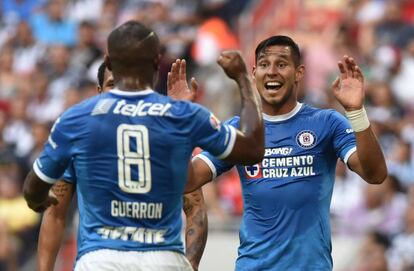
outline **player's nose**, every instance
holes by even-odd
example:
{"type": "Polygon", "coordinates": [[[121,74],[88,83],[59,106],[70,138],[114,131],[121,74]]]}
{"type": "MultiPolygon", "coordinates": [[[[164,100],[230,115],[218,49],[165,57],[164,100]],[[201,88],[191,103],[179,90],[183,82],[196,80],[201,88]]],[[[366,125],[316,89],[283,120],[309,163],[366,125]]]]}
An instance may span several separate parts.
{"type": "Polygon", "coordinates": [[[278,73],[277,65],[275,64],[269,65],[269,68],[267,70],[267,74],[271,76],[276,76],[278,73]]]}

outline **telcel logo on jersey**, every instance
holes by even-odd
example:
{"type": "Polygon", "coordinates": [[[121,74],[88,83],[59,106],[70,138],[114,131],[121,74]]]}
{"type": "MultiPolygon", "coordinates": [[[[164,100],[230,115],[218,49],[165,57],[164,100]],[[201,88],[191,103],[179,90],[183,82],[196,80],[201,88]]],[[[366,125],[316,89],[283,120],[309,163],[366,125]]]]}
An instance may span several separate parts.
{"type": "Polygon", "coordinates": [[[297,136],[296,137],[296,141],[299,146],[305,149],[309,149],[315,146],[317,141],[317,139],[315,133],[309,130],[305,130],[300,132],[299,132],[297,136]]]}
{"type": "Polygon", "coordinates": [[[153,103],[145,102],[141,100],[136,104],[127,104],[125,100],[121,100],[117,102],[117,103],[113,111],[114,114],[121,114],[121,115],[134,117],[139,116],[147,116],[145,115],[153,116],[164,116],[171,107],[170,103],[165,104],[157,103],[153,103]]]}

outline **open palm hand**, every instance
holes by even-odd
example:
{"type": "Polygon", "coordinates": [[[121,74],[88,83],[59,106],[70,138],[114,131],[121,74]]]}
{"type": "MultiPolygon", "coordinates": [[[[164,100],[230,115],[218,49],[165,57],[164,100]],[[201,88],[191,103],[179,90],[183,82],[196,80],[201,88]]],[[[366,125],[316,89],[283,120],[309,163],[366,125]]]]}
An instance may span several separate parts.
{"type": "Polygon", "coordinates": [[[172,65],[170,72],[168,73],[167,82],[167,90],[168,96],[178,100],[184,100],[193,101],[195,100],[198,88],[198,84],[194,78],[191,79],[191,88],[188,86],[186,78],[186,60],[177,59],[172,65]]]}
{"type": "Polygon", "coordinates": [[[360,68],[356,64],[353,58],[346,56],[344,56],[342,61],[338,61],[338,66],[340,71],[340,75],[334,82],[332,86],[332,90],[335,97],[338,101],[345,109],[346,111],[350,111],[354,110],[361,109],[363,105],[365,96],[364,87],[364,77],[360,68]]]}

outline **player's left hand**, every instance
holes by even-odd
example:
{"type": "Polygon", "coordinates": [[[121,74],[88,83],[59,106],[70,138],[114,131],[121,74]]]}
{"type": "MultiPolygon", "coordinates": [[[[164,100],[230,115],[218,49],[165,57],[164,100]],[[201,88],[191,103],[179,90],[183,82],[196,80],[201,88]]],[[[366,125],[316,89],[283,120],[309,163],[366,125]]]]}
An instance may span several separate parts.
{"type": "Polygon", "coordinates": [[[195,79],[196,78],[191,78],[191,88],[189,88],[186,79],[186,60],[177,59],[172,65],[171,69],[167,77],[167,90],[168,96],[178,100],[186,100],[193,101],[195,100],[198,88],[198,84],[195,79]]]}
{"type": "Polygon", "coordinates": [[[57,205],[59,202],[55,194],[50,190],[48,195],[46,199],[41,203],[40,204],[28,203],[29,208],[30,208],[34,211],[39,213],[43,212],[48,208],[53,205],[57,205]]]}
{"type": "Polygon", "coordinates": [[[344,55],[343,60],[338,62],[338,65],[340,73],[340,77],[336,78],[332,85],[333,94],[338,101],[344,108],[347,111],[351,111],[361,109],[363,106],[365,96],[364,87],[364,78],[363,74],[361,70],[356,64],[353,58],[344,55]]]}

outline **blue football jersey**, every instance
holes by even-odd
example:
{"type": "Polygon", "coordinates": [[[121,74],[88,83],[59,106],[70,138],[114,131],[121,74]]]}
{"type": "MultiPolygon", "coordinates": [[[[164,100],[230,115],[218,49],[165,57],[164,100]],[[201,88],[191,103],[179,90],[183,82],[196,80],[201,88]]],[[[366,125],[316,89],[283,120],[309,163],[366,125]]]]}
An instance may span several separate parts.
{"type": "Polygon", "coordinates": [[[34,164],[35,173],[45,181],[52,183],[60,179],[67,168],[64,178],[76,184],[80,221],[78,236],[78,258],[89,251],[104,248],[120,250],[170,250],[183,252],[181,237],[181,220],[182,196],[187,178],[187,167],[193,150],[197,145],[220,157],[226,157],[231,151],[234,145],[236,134],[234,127],[221,123],[206,109],[196,104],[174,100],[150,90],[135,92],[126,92],[112,89],[110,92],[93,97],[69,109],[56,121],[44,150],[34,164]]]}
{"type": "MultiPolygon", "coordinates": [[[[265,155],[261,163],[251,166],[236,165],[241,180],[244,206],[244,210],[240,233],[240,243],[236,265],[236,271],[277,270],[332,270],[331,245],[331,237],[329,217],[330,202],[334,183],[336,165],[338,157],[346,162],[349,157],[356,149],[355,137],[347,120],[335,110],[323,110],[299,103],[292,112],[281,116],[264,116],[265,132],[265,155]]],[[[232,165],[218,159],[204,151],[198,157],[209,165],[214,175],[218,175],[230,169],[232,165]]],[[[239,116],[228,122],[238,128],[239,116]]]]}

